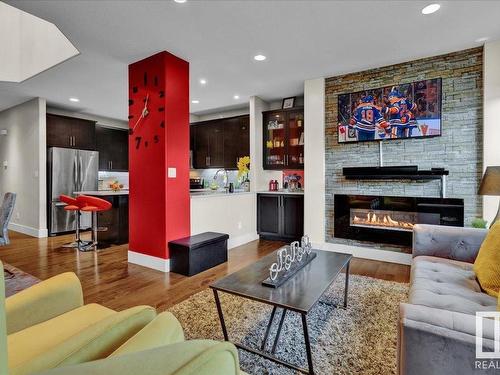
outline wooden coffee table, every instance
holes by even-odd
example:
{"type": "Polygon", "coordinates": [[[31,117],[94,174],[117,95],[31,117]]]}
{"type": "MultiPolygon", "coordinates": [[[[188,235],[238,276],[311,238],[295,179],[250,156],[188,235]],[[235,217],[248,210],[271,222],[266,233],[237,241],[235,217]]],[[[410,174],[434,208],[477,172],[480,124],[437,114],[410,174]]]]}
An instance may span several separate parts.
{"type": "Polygon", "coordinates": [[[283,285],[276,289],[263,286],[261,282],[269,276],[269,266],[276,261],[276,251],[239,271],[221,279],[210,285],[213,291],[221,326],[225,340],[229,342],[229,338],[218,293],[223,292],[271,305],[273,308],[260,349],[251,348],[238,343],[234,345],[241,349],[259,355],[276,363],[307,374],[314,374],[310,341],[307,322],[307,316],[325,292],[336,279],[344,268],[346,272],[343,307],[347,308],[349,273],[349,266],[353,255],[319,250],[313,250],[318,256],[283,285]],[[294,312],[301,315],[304,338],[308,365],[307,369],[282,360],[275,356],[276,349],[287,312],[294,312]],[[276,313],[279,308],[283,310],[271,350],[266,350],[266,345],[276,313]]]}

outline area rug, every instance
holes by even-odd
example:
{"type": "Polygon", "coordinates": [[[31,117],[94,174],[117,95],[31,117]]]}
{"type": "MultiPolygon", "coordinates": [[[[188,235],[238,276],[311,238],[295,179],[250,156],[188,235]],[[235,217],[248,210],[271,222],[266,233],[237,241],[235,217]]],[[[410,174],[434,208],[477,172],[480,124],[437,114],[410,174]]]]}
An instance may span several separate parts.
{"type": "Polygon", "coordinates": [[[39,279],[9,264],[4,264],[5,290],[6,297],[13,295],[39,282],[39,279]]]}
{"type": "MultiPolygon", "coordinates": [[[[389,375],[396,374],[396,361],[397,331],[399,304],[407,300],[408,284],[385,281],[351,274],[349,291],[348,309],[337,308],[331,304],[342,305],[344,280],[343,276],[336,281],[308,316],[315,373],[321,375],[337,374],[342,375],[362,374],[367,375],[389,375]]],[[[272,308],[266,305],[226,294],[220,293],[230,340],[256,348],[260,346],[272,308]]],[[[187,340],[205,338],[223,340],[212,291],[207,289],[174,306],[170,310],[179,320],[184,328],[187,340]]],[[[307,363],[300,316],[292,312],[288,312],[276,354],[281,359],[305,367],[307,363]]],[[[256,355],[240,350],[240,362],[242,370],[255,375],[259,374],[288,375],[297,373],[256,355]]],[[[272,331],[267,345],[272,346],[274,336],[272,331]]],[[[281,314],[276,314],[275,323],[279,320],[281,314]]]]}

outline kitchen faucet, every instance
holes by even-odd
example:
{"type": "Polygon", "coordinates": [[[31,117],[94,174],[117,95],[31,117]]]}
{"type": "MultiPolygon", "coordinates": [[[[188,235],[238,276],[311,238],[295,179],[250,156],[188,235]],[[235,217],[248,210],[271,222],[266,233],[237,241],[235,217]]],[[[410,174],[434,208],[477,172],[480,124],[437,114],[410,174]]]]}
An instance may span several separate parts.
{"type": "Polygon", "coordinates": [[[228,185],[228,173],[226,169],[220,169],[218,170],[217,170],[213,178],[214,181],[216,181],[219,173],[220,172],[222,171],[224,174],[224,178],[223,182],[224,184],[224,188],[226,191],[227,194],[229,188],[228,185]]]}

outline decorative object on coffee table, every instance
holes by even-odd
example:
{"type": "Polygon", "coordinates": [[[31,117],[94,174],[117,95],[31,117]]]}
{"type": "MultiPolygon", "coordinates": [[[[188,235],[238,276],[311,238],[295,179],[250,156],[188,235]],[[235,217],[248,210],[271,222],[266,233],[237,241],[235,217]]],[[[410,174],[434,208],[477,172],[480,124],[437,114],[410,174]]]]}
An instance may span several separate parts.
{"type": "Polygon", "coordinates": [[[348,286],[349,278],[349,265],[353,255],[317,250],[313,250],[317,254],[315,259],[300,270],[277,289],[262,286],[262,280],[268,277],[271,264],[276,261],[277,251],[274,252],[245,268],[213,283],[209,286],[213,291],[224,339],[229,342],[229,338],[219,297],[220,291],[273,306],[270,318],[266,328],[262,345],[257,349],[246,346],[239,343],[234,343],[238,348],[265,358],[281,365],[306,374],[314,374],[313,362],[307,317],[313,308],[344,269],[346,274],[344,288],[344,308],[347,307],[348,286]],[[288,312],[294,312],[300,314],[305,345],[307,362],[308,366],[304,368],[276,357],[275,355],[286,316],[288,312]],[[274,341],[271,349],[266,347],[278,309],[282,309],[280,320],[274,336],[274,341]]]}
{"type": "Polygon", "coordinates": [[[312,246],[310,242],[309,237],[306,235],[302,237],[300,247],[298,241],[295,241],[288,245],[277,250],[277,262],[273,263],[269,269],[269,277],[262,282],[262,285],[275,288],[280,286],[304,267],[316,257],[316,253],[311,252],[312,246]]]}
{"type": "MultiPolygon", "coordinates": [[[[500,196],[500,166],[491,166],[487,167],[481,182],[478,195],[485,195],[500,196]]],[[[500,219],[500,204],[496,216],[492,221],[491,226],[498,220],[500,219]]]]}

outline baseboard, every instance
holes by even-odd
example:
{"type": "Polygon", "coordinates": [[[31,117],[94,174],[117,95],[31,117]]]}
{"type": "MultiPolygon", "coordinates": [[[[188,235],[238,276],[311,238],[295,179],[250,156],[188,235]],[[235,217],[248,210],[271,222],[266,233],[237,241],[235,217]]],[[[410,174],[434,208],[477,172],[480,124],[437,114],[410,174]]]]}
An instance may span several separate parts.
{"type": "Polygon", "coordinates": [[[170,263],[169,259],[165,259],[152,256],[132,251],[128,250],[128,262],[156,270],[166,273],[170,271],[170,263]]]}
{"type": "Polygon", "coordinates": [[[10,230],[28,235],[33,237],[40,238],[44,238],[48,237],[48,229],[39,229],[11,222],[8,227],[9,229],[10,230]]]}
{"type": "Polygon", "coordinates": [[[351,254],[355,257],[374,260],[407,265],[411,265],[412,254],[370,248],[371,247],[363,247],[341,244],[328,243],[322,242],[324,243],[313,243],[313,247],[321,250],[332,251],[351,254]]]}
{"type": "Polygon", "coordinates": [[[254,232],[256,233],[249,233],[239,236],[234,237],[230,237],[228,241],[228,249],[232,249],[234,248],[259,239],[258,233],[254,232]]]}

